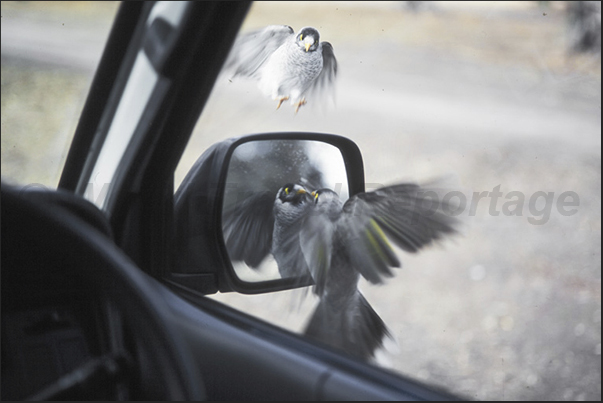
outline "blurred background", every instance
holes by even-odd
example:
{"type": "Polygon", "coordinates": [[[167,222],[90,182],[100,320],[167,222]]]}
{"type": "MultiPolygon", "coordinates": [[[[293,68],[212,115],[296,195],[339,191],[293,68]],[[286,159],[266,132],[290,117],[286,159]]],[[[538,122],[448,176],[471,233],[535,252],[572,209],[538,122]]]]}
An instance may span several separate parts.
{"type": "MultiPolygon", "coordinates": [[[[368,189],[404,181],[424,181],[443,176],[470,195],[487,192],[467,218],[463,235],[415,255],[402,255],[403,267],[390,282],[378,288],[361,281],[360,287],[370,303],[388,325],[395,339],[377,358],[374,364],[472,399],[501,400],[601,400],[601,87],[600,2],[406,2],[254,2],[242,30],[285,23],[297,30],[310,24],[320,31],[322,40],[331,41],[340,66],[335,103],[320,104],[311,100],[296,114],[287,104],[275,111],[276,103],[262,95],[253,82],[221,76],[175,174],[177,185],[205,148],[227,137],[270,131],[312,131],[339,134],[353,139],[362,151],[368,189]],[[577,195],[569,216],[562,214],[557,203],[565,191],[577,195]],[[521,194],[526,199],[523,208],[502,208],[521,194]]],[[[2,181],[55,187],[117,4],[112,2],[2,2],[2,181]]],[[[316,301],[295,291],[253,296],[230,293],[211,297],[294,332],[302,331],[316,301]]]]}

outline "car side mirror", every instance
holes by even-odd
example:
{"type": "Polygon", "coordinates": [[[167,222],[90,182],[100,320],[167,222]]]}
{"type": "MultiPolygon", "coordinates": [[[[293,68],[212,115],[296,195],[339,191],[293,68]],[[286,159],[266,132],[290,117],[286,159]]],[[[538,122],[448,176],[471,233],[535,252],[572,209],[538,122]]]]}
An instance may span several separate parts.
{"type": "Polygon", "coordinates": [[[297,185],[296,190],[310,198],[312,191],[324,188],[335,190],[343,200],[364,190],[364,174],[361,154],[354,142],[341,136],[315,133],[270,133],[245,136],[216,143],[197,160],[177,190],[174,201],[175,251],[174,258],[175,266],[167,280],[205,294],[221,291],[235,291],[248,294],[270,292],[310,285],[314,283],[309,273],[301,267],[291,267],[287,270],[278,266],[271,254],[272,237],[274,229],[273,208],[279,191],[285,192],[285,185],[297,185]]]}

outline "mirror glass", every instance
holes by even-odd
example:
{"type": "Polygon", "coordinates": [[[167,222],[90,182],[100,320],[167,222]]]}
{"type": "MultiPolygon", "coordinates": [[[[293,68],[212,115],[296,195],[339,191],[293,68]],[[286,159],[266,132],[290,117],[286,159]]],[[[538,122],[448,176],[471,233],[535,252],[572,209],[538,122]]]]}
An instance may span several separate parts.
{"type": "Polygon", "coordinates": [[[243,281],[256,282],[283,278],[273,257],[269,251],[272,242],[273,220],[273,207],[278,191],[287,184],[301,185],[310,192],[315,190],[327,188],[335,191],[343,202],[349,198],[349,189],[345,165],[341,152],[337,147],[320,141],[302,140],[260,140],[243,143],[234,150],[229,166],[227,176],[222,217],[223,233],[228,252],[237,276],[243,281]]]}

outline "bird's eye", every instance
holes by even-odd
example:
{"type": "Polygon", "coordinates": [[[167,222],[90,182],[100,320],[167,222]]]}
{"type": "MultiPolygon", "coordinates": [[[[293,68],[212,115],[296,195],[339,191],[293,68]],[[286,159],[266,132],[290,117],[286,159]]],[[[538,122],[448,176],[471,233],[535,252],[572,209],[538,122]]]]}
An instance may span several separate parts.
{"type": "Polygon", "coordinates": [[[313,197],[314,195],[315,202],[317,202],[319,195],[319,193],[317,192],[312,192],[313,197]]]}
{"type": "Polygon", "coordinates": [[[303,41],[303,34],[300,34],[299,40],[302,41],[303,41]]]}
{"type": "Polygon", "coordinates": [[[287,196],[289,193],[289,188],[285,188],[284,191],[287,196]]]}

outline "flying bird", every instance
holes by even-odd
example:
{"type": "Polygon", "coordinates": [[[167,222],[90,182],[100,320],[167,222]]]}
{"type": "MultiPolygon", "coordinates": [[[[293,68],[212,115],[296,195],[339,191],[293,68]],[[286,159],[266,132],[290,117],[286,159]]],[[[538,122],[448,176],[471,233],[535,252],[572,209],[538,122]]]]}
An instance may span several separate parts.
{"type": "Polygon", "coordinates": [[[447,206],[429,191],[415,184],[402,184],[384,187],[374,191],[357,194],[343,203],[335,192],[329,189],[310,190],[299,184],[289,183],[280,188],[275,196],[267,192],[258,192],[224,213],[223,226],[224,239],[232,261],[243,261],[252,268],[257,268],[264,258],[272,253],[283,278],[310,273],[315,283],[313,291],[319,298],[319,302],[305,329],[305,335],[364,359],[370,359],[390,333],[385,324],[357,288],[360,276],[377,285],[394,275],[392,268],[402,266],[391,244],[413,254],[433,242],[455,232],[457,220],[448,213],[447,206]]]}
{"type": "Polygon", "coordinates": [[[332,45],[328,42],[320,42],[320,34],[314,27],[304,27],[299,32],[295,33],[292,27],[285,25],[271,25],[264,28],[240,35],[235,41],[225,65],[225,70],[231,73],[233,78],[237,76],[249,77],[258,81],[258,86],[263,93],[278,102],[277,109],[279,109],[283,102],[289,100],[297,112],[301,106],[307,103],[306,97],[313,97],[317,99],[334,94],[334,82],[337,72],[337,64],[332,45]]]}

